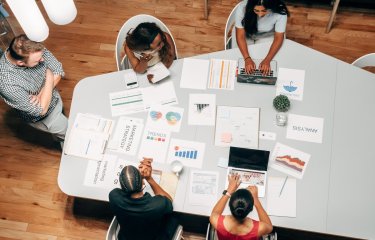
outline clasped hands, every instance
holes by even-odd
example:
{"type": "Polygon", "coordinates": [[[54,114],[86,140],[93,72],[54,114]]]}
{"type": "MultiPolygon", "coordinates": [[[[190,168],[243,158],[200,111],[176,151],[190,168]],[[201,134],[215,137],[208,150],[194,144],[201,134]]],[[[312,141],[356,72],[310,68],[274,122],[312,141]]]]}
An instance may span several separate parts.
{"type": "Polygon", "coordinates": [[[152,166],[151,164],[153,160],[152,158],[146,158],[144,157],[140,162],[140,166],[139,164],[138,168],[140,172],[142,177],[147,181],[152,177],[152,166]]]}
{"type": "MultiPolygon", "coordinates": [[[[41,107],[41,95],[43,94],[44,86],[43,86],[39,93],[34,95],[32,94],[29,95],[29,101],[32,105],[41,107]]],[[[47,69],[46,72],[46,81],[54,81],[54,77],[53,72],[49,69],[47,69]]]]}

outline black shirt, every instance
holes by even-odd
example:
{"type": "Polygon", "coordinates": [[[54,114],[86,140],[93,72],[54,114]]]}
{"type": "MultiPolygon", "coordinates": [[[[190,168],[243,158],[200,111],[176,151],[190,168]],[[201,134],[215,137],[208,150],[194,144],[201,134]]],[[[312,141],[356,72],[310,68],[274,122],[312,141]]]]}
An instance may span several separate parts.
{"type": "Polygon", "coordinates": [[[158,237],[162,235],[165,227],[165,217],[173,211],[172,202],[166,197],[158,195],[153,197],[147,192],[140,198],[132,198],[122,190],[117,188],[111,191],[109,195],[109,202],[112,210],[116,216],[120,226],[120,232],[118,236],[120,240],[151,240],[158,239],[158,237]]]}

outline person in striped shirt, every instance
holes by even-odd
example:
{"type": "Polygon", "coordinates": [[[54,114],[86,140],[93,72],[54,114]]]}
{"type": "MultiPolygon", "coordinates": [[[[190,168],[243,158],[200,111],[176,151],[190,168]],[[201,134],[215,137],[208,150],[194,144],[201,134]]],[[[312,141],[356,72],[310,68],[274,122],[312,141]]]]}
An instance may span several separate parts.
{"type": "Polygon", "coordinates": [[[12,108],[14,108],[20,117],[33,127],[43,131],[51,133],[55,139],[62,142],[64,140],[67,127],[67,119],[62,112],[63,107],[61,98],[56,88],[56,86],[64,75],[62,65],[42,43],[29,40],[26,35],[22,34],[13,39],[8,48],[0,58],[0,95],[6,103],[12,108]]]}

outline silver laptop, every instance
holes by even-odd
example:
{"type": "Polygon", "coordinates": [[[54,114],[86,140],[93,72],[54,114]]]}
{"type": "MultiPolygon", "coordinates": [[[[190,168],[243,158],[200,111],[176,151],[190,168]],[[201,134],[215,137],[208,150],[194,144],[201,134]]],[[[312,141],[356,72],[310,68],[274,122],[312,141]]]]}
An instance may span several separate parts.
{"type": "MultiPolygon", "coordinates": [[[[229,159],[228,166],[227,175],[234,173],[238,174],[241,178],[241,184],[238,188],[246,188],[250,185],[254,185],[258,187],[258,197],[264,197],[266,192],[267,172],[269,157],[270,152],[261,150],[241,148],[234,147],[230,147],[229,159]]],[[[226,180],[226,187],[228,184],[228,180],[226,180]]]]}
{"type": "Polygon", "coordinates": [[[244,83],[260,84],[267,85],[275,85],[277,80],[277,62],[273,59],[270,63],[271,70],[267,75],[263,75],[263,73],[258,69],[260,64],[263,59],[253,59],[257,67],[257,68],[253,73],[249,74],[248,75],[245,71],[245,62],[243,58],[238,59],[238,67],[237,82],[244,83]]]}

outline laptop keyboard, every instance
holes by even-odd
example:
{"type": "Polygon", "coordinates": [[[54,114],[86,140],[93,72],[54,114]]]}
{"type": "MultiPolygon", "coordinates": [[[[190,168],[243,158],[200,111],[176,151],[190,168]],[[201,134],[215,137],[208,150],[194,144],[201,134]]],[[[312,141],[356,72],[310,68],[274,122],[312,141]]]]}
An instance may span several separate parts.
{"type": "Polygon", "coordinates": [[[272,69],[267,75],[263,75],[262,71],[258,69],[255,69],[251,74],[247,74],[245,71],[245,68],[241,68],[239,74],[245,74],[251,76],[258,76],[269,77],[273,77],[274,73],[272,69]]]}

